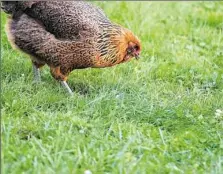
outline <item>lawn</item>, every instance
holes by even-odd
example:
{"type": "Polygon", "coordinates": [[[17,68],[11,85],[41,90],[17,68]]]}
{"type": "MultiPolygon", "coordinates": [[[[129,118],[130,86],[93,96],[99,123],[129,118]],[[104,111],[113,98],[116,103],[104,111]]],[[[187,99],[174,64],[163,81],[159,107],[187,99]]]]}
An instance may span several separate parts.
{"type": "Polygon", "coordinates": [[[1,66],[2,108],[1,112],[2,170],[4,174],[14,173],[63,174],[83,174],[85,170],[89,170],[94,174],[110,173],[114,174],[183,173],[220,174],[223,170],[223,2],[111,2],[93,2],[102,8],[111,20],[130,29],[140,38],[143,48],[140,61],[135,60],[111,68],[76,70],[69,76],[68,82],[75,92],[73,97],[69,97],[64,90],[51,76],[48,67],[42,68],[42,82],[38,83],[33,82],[31,63],[27,55],[12,49],[7,40],[4,30],[6,19],[5,14],[1,13],[1,66]]]}

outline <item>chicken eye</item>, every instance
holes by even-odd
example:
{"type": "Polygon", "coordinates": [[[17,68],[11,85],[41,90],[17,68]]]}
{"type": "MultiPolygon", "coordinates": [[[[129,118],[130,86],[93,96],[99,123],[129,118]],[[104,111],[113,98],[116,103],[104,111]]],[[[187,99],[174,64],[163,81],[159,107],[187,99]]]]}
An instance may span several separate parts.
{"type": "Polygon", "coordinates": [[[134,49],[137,51],[139,50],[139,46],[137,45],[133,47],[135,48],[134,49]]]}
{"type": "Polygon", "coordinates": [[[129,54],[133,51],[129,48],[127,50],[128,55],[129,54]]]}

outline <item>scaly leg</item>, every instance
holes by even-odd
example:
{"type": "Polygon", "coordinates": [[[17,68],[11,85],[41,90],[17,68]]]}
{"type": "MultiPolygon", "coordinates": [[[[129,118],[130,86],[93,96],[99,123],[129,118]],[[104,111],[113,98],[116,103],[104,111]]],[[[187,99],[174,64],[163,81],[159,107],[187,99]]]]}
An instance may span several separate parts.
{"type": "Polygon", "coordinates": [[[32,65],[34,78],[34,81],[39,82],[41,81],[40,68],[46,64],[43,64],[32,61],[32,65]]]}
{"type": "Polygon", "coordinates": [[[61,67],[50,67],[50,71],[53,77],[57,80],[59,80],[64,89],[72,96],[73,94],[72,90],[71,90],[66,81],[67,80],[67,76],[61,73],[60,68],[61,67]]]}
{"type": "Polygon", "coordinates": [[[73,95],[73,93],[69,86],[68,85],[66,81],[60,81],[61,85],[66,89],[71,96],[73,95]]]}
{"type": "Polygon", "coordinates": [[[34,81],[39,82],[41,81],[40,71],[39,68],[36,67],[36,65],[32,64],[33,69],[34,81]]]}

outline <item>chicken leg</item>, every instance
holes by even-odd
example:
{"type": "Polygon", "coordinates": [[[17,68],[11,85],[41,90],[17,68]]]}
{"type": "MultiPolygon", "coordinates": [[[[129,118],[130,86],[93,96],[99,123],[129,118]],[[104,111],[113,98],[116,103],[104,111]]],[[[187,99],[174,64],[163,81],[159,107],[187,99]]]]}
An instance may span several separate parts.
{"type": "Polygon", "coordinates": [[[66,81],[62,81],[60,82],[64,89],[67,90],[68,93],[72,96],[73,96],[73,93],[66,81]]]}
{"type": "Polygon", "coordinates": [[[72,97],[73,93],[66,81],[67,80],[67,76],[61,73],[60,67],[59,66],[57,67],[50,67],[50,70],[51,74],[56,80],[60,81],[61,84],[66,91],[67,91],[72,97]]]}
{"type": "Polygon", "coordinates": [[[32,64],[33,69],[34,81],[36,82],[40,82],[41,80],[40,71],[38,67],[34,64],[32,64]]]}
{"type": "Polygon", "coordinates": [[[44,66],[46,64],[42,62],[37,62],[36,60],[32,60],[32,66],[34,78],[35,83],[36,82],[40,82],[41,81],[40,68],[44,66]]]}

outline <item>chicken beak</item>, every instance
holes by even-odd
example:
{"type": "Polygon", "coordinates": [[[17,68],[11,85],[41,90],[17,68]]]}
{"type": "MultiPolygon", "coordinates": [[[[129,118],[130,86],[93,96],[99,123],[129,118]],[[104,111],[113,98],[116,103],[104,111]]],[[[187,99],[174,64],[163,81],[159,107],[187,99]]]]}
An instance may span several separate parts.
{"type": "Polygon", "coordinates": [[[140,59],[140,58],[139,54],[135,54],[135,56],[136,60],[140,59]]]}

